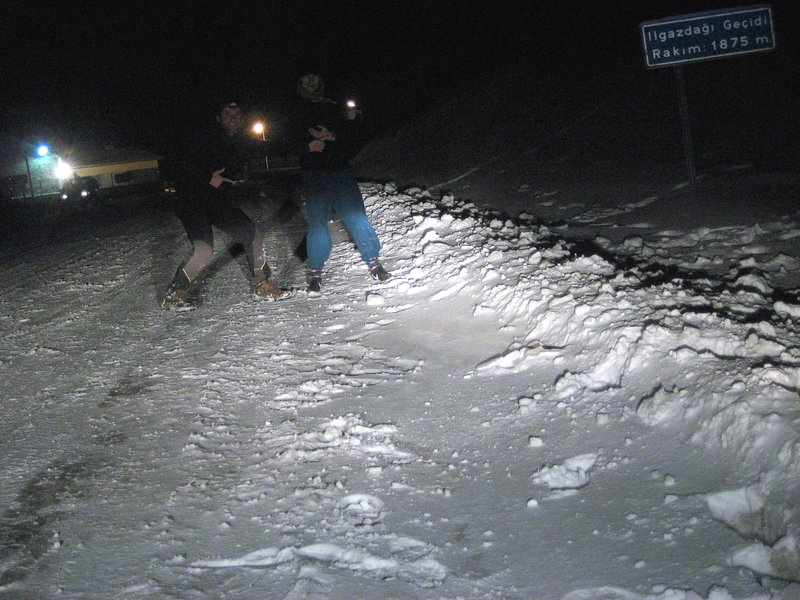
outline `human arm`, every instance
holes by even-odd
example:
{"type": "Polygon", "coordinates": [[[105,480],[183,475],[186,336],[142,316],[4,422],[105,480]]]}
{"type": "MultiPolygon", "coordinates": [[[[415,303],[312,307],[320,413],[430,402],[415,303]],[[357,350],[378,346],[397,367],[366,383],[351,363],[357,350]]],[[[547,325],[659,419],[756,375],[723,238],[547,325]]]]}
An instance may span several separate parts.
{"type": "Polygon", "coordinates": [[[223,176],[222,173],[227,169],[224,167],[220,169],[212,172],[211,178],[208,182],[211,186],[215,188],[219,188],[223,183],[228,183],[233,184],[234,180],[223,176]]]}

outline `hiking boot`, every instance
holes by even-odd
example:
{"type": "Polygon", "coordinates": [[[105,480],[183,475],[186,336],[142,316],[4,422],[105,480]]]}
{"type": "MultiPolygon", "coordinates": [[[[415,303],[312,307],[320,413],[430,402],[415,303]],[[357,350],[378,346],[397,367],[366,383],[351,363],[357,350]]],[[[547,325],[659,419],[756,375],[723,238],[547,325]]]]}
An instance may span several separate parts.
{"type": "Polygon", "coordinates": [[[189,310],[195,307],[191,300],[189,292],[191,282],[185,272],[182,264],[176,272],[166,291],[160,307],[169,310],[189,310]]]}
{"type": "Polygon", "coordinates": [[[265,278],[254,286],[254,295],[258,300],[274,301],[280,299],[284,293],[278,285],[270,278],[265,278]]]}
{"type": "Polygon", "coordinates": [[[176,290],[168,294],[167,293],[161,303],[161,307],[166,310],[173,310],[180,311],[191,310],[195,308],[194,304],[191,300],[188,290],[176,290]]]}
{"type": "Polygon", "coordinates": [[[317,295],[321,294],[321,287],[322,279],[320,270],[311,270],[309,273],[307,289],[307,293],[313,295],[317,295]]]}
{"type": "Polygon", "coordinates": [[[377,258],[377,256],[369,261],[368,265],[370,274],[373,279],[380,281],[385,281],[390,278],[390,275],[381,264],[377,258]]]}

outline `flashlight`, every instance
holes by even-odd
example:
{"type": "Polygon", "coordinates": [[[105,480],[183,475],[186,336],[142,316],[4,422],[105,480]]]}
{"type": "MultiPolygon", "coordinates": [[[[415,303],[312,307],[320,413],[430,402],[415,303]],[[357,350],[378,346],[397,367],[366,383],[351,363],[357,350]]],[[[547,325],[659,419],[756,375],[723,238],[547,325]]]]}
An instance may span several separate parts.
{"type": "Polygon", "coordinates": [[[346,104],[347,108],[351,109],[355,109],[357,105],[356,101],[354,99],[350,99],[346,101],[346,104]]]}

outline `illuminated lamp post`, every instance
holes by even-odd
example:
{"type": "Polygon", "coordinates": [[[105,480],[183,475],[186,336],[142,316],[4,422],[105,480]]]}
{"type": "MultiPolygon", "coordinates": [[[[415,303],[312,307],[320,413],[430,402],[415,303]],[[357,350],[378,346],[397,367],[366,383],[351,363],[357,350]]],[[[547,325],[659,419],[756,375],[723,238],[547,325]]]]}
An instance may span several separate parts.
{"type": "MultiPolygon", "coordinates": [[[[259,120],[254,123],[252,127],[252,130],[255,134],[260,136],[262,141],[266,141],[265,140],[266,125],[264,121],[259,120]]],[[[269,171],[269,163],[268,158],[265,154],[265,160],[266,170],[269,171]]]]}
{"type": "Polygon", "coordinates": [[[30,167],[29,160],[27,153],[24,155],[26,167],[28,183],[31,194],[31,199],[35,198],[35,194],[34,192],[32,180],[30,167]]]}
{"type": "MultiPolygon", "coordinates": [[[[24,155],[26,167],[28,182],[31,194],[31,198],[33,199],[36,197],[34,188],[32,180],[29,157],[27,151],[24,155]]],[[[48,146],[42,143],[37,146],[36,151],[36,155],[39,157],[44,157],[48,155],[50,150],[48,146]]]]}
{"type": "Polygon", "coordinates": [[[265,141],[265,135],[266,127],[264,121],[257,121],[252,125],[252,130],[255,134],[260,136],[262,141],[265,141]]]}

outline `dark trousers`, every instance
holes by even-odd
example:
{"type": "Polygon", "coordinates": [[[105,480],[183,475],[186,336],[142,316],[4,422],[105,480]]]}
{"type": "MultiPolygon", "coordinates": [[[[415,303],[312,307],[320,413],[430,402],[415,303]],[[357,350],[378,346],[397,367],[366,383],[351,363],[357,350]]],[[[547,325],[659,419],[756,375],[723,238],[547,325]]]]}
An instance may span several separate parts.
{"type": "Polygon", "coordinates": [[[188,196],[180,196],[176,199],[175,211],[182,224],[193,247],[193,254],[185,264],[184,268],[189,279],[193,280],[211,261],[214,245],[214,235],[212,226],[219,228],[244,247],[251,269],[260,269],[263,264],[263,243],[263,236],[253,221],[242,209],[235,205],[226,193],[201,193],[188,196]]]}

